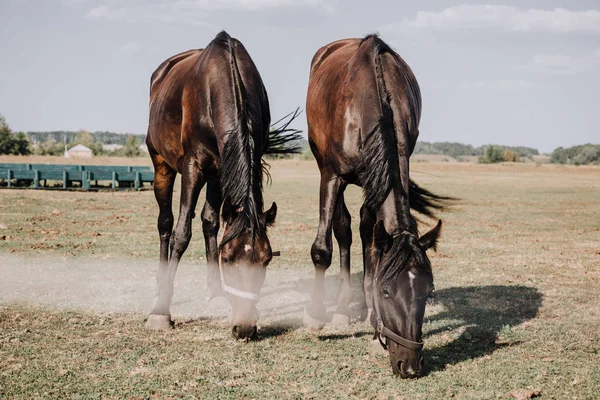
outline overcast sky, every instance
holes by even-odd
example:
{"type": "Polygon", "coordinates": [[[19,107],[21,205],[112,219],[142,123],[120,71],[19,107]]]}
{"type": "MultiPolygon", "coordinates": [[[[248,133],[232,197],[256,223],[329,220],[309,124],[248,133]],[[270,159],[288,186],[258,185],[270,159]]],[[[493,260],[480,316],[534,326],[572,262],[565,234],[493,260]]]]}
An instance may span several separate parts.
{"type": "MultiPolygon", "coordinates": [[[[410,64],[420,84],[423,98],[420,141],[456,141],[478,145],[491,143],[532,146],[547,152],[556,147],[600,141],[600,5],[598,1],[525,1],[458,2],[438,0],[418,2],[359,0],[0,0],[0,111],[15,131],[83,129],[146,133],[150,73],[167,57],[190,48],[203,48],[222,28],[244,43],[263,77],[270,98],[273,121],[298,106],[304,109],[310,61],[317,48],[332,41],[377,32],[410,64]]],[[[307,130],[304,115],[297,127],[307,130]]]]}

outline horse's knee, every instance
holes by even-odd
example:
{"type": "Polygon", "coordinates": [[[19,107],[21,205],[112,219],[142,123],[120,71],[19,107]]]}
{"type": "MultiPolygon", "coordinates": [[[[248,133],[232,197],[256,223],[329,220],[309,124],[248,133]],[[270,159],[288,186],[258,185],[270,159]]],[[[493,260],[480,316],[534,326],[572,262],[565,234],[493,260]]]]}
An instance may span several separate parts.
{"type": "Polygon", "coordinates": [[[219,214],[213,210],[208,208],[209,207],[204,207],[201,217],[202,221],[203,230],[205,234],[217,234],[220,226],[219,214]]]}
{"type": "Polygon", "coordinates": [[[311,251],[311,257],[314,264],[316,266],[327,268],[331,265],[332,253],[332,248],[325,243],[319,241],[315,241],[312,246],[311,251]]]}
{"type": "Polygon", "coordinates": [[[167,237],[170,235],[173,228],[173,217],[172,213],[160,213],[158,219],[157,224],[159,233],[161,237],[167,237]]]}
{"type": "Polygon", "coordinates": [[[191,240],[192,233],[191,229],[182,228],[184,229],[178,229],[176,228],[173,232],[171,239],[171,245],[170,243],[171,251],[172,255],[181,255],[187,248],[191,240]]]}

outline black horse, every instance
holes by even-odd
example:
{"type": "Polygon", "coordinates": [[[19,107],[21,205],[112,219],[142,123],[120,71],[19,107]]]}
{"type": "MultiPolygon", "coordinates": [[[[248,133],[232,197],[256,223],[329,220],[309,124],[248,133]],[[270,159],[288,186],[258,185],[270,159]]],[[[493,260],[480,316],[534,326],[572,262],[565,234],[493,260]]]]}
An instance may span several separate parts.
{"type": "Polygon", "coordinates": [[[298,132],[287,128],[289,122],[279,129],[270,132],[270,109],[266,91],[258,71],[243,45],[222,31],[205,49],[192,50],[173,56],[161,64],[151,77],[150,110],[147,144],[155,170],[154,192],[159,208],[158,227],[160,238],[160,264],[157,276],[158,288],[157,301],[145,325],[152,329],[165,329],[171,325],[170,308],[173,292],[173,282],[178,264],[191,239],[191,225],[200,191],[207,184],[206,201],[201,215],[208,263],[208,282],[211,298],[227,295],[232,308],[232,332],[237,339],[248,340],[256,333],[256,305],[266,272],[266,268],[273,255],[266,228],[275,221],[277,209],[275,203],[264,213],[262,192],[263,170],[262,155],[270,153],[288,153],[298,151],[288,143],[299,138],[298,132]],[[173,230],[172,196],[176,173],[182,174],[180,210],[177,225],[173,230]],[[219,212],[223,204],[222,214],[225,225],[224,237],[217,248],[217,235],[220,224],[219,212]]]}
{"type": "Polygon", "coordinates": [[[363,186],[365,200],[361,209],[360,235],[362,240],[364,264],[364,316],[368,315],[383,345],[388,347],[393,371],[403,377],[418,377],[422,370],[421,331],[426,301],[433,289],[433,276],[426,250],[435,247],[441,228],[441,221],[429,232],[419,238],[416,223],[410,212],[411,207],[429,216],[433,216],[433,210],[441,207],[444,199],[419,187],[409,179],[409,158],[416,143],[421,110],[420,90],[412,71],[400,56],[374,34],[361,39],[347,39],[334,42],[321,48],[312,59],[306,110],[310,145],[321,172],[320,201],[320,219],[317,235],[310,252],[315,266],[315,281],[310,302],[306,310],[305,323],[313,329],[320,329],[326,321],[324,302],[324,273],[331,263],[332,251],[332,228],[340,248],[341,270],[341,285],[337,309],[331,322],[335,324],[349,324],[350,282],[350,247],[352,239],[350,216],[345,204],[343,193],[348,183],[363,186]]]}

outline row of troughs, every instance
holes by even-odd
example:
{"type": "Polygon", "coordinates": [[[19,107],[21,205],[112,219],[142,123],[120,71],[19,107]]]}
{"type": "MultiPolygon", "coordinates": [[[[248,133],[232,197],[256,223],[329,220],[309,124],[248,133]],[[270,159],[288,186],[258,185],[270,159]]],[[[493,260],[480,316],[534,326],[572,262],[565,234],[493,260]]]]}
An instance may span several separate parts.
{"type": "Polygon", "coordinates": [[[143,166],[80,165],[56,164],[0,163],[0,188],[62,189],[82,189],[86,190],[95,189],[133,189],[140,190],[144,188],[144,183],[154,183],[154,173],[151,167],[143,166]]]}

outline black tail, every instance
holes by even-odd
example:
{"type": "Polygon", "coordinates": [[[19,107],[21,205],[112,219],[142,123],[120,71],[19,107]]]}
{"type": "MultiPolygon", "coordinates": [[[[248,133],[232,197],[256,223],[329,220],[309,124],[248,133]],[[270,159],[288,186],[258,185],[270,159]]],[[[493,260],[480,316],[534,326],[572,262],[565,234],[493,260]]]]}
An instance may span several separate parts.
{"type": "Polygon", "coordinates": [[[411,209],[416,211],[431,218],[435,218],[435,212],[440,211],[447,207],[449,202],[457,199],[451,197],[441,196],[434,194],[427,190],[419,186],[411,179],[409,187],[410,205],[411,209]]]}
{"type": "Polygon", "coordinates": [[[300,153],[301,148],[297,142],[302,139],[301,131],[288,126],[300,115],[299,107],[293,112],[288,114],[272,124],[267,141],[263,150],[263,154],[293,154],[300,153]],[[275,126],[280,123],[282,123],[280,127],[275,126]]]}

